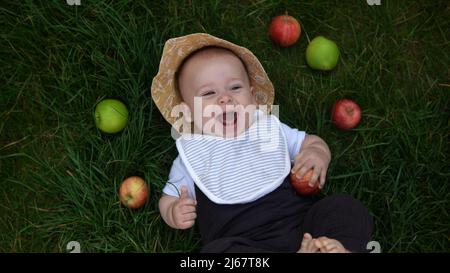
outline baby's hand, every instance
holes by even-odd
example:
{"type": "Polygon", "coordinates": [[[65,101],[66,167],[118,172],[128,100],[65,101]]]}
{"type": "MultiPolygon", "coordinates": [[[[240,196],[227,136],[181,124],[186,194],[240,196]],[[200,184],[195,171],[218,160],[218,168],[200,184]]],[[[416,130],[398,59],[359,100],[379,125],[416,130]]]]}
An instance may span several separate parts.
{"type": "Polygon", "coordinates": [[[299,154],[295,157],[294,166],[291,171],[291,173],[296,173],[296,175],[299,179],[305,175],[308,170],[313,169],[313,174],[309,182],[309,186],[313,187],[316,183],[320,176],[320,181],[319,188],[323,188],[325,183],[326,175],[331,156],[329,149],[325,142],[321,138],[312,135],[308,135],[305,139],[299,154]]]}
{"type": "Polygon", "coordinates": [[[196,217],[196,201],[188,197],[187,189],[184,185],[181,189],[181,193],[179,199],[173,204],[172,211],[172,215],[174,224],[180,229],[186,229],[191,227],[194,225],[196,217]]]}

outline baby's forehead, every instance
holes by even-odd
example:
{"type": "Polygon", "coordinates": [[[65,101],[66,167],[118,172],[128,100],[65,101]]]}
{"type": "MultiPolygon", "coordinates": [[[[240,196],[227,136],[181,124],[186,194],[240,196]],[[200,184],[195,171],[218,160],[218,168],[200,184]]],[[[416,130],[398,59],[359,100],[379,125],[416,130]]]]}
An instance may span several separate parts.
{"type": "Polygon", "coordinates": [[[234,53],[230,50],[224,48],[216,47],[208,47],[199,50],[193,53],[184,60],[180,67],[180,71],[187,63],[194,62],[202,62],[212,60],[216,61],[221,59],[223,60],[229,58],[231,58],[239,61],[245,68],[245,66],[241,59],[234,53]]]}

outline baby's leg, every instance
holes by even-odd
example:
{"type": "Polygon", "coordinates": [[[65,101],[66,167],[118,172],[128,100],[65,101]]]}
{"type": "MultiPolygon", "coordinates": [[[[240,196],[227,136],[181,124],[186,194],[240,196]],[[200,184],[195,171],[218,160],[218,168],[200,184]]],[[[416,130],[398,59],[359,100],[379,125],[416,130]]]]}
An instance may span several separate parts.
{"type": "Polygon", "coordinates": [[[304,232],[311,233],[313,238],[325,237],[329,240],[322,239],[315,242],[320,245],[325,243],[330,244],[329,248],[334,245],[333,249],[342,250],[337,243],[341,243],[344,248],[343,252],[347,251],[354,252],[367,252],[366,246],[370,239],[373,228],[372,218],[366,208],[358,201],[348,195],[342,194],[337,194],[324,198],[313,205],[306,215],[303,225],[304,232]],[[336,242],[330,240],[336,240],[336,242]]]}

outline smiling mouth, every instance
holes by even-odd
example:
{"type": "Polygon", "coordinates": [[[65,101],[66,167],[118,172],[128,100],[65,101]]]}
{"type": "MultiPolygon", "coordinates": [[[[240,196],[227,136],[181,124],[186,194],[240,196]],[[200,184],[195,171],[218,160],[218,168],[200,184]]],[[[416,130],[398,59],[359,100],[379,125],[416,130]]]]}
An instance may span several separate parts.
{"type": "Polygon", "coordinates": [[[225,126],[232,126],[236,125],[237,121],[237,112],[226,112],[228,113],[224,113],[220,116],[219,121],[221,121],[224,127],[225,126]]]}

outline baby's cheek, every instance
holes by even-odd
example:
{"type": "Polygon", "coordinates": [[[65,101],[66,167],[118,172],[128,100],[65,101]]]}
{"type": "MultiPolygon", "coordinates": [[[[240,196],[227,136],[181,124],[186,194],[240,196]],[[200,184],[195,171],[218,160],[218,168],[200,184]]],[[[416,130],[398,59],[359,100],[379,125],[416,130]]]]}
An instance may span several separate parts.
{"type": "Polygon", "coordinates": [[[211,117],[203,117],[196,123],[197,128],[201,129],[202,132],[206,134],[214,134],[212,133],[214,130],[218,130],[214,128],[218,126],[214,123],[216,122],[215,118],[211,117]]]}
{"type": "Polygon", "coordinates": [[[199,119],[194,119],[194,126],[201,131],[203,131],[204,124],[206,124],[206,122],[205,118],[201,118],[199,119]]]}

